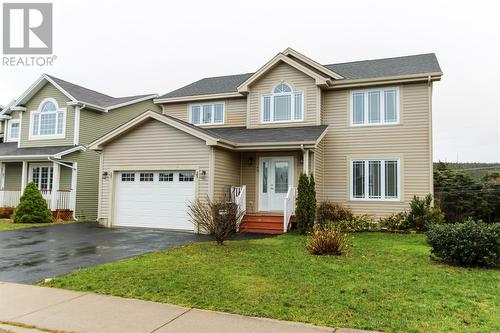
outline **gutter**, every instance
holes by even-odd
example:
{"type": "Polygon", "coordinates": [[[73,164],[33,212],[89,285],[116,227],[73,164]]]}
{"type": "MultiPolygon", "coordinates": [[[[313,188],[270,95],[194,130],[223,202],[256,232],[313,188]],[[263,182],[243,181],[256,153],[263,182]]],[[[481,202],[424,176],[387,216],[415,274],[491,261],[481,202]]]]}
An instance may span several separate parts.
{"type": "Polygon", "coordinates": [[[76,167],[65,163],[57,160],[52,159],[49,155],[48,160],[50,161],[57,164],[70,168],[74,170],[78,170],[77,169],[76,167]]]}

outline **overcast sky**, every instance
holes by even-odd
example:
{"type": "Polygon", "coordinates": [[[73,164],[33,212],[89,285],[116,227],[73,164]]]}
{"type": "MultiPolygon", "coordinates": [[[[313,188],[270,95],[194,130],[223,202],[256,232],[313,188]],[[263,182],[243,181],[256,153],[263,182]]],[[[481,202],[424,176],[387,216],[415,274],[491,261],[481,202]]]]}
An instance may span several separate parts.
{"type": "Polygon", "coordinates": [[[256,70],[276,54],[289,46],[323,64],[433,52],[436,53],[444,74],[442,81],[435,83],[433,111],[434,160],[500,162],[500,8],[495,1],[352,1],[215,1],[123,1],[55,0],[54,5],[54,53],[58,57],[53,67],[22,67],[8,68],[0,65],[0,104],[5,104],[11,99],[19,97],[40,74],[46,72],[75,83],[115,96],[149,93],[164,93],[204,77],[251,72],[256,70]]]}

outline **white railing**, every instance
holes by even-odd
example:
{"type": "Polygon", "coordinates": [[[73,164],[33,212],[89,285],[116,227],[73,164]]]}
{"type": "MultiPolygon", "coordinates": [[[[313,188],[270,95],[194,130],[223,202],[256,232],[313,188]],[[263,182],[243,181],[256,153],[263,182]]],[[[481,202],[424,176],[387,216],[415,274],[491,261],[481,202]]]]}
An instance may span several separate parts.
{"type": "Polygon", "coordinates": [[[291,186],[290,186],[288,190],[287,194],[284,200],[284,215],[283,232],[287,232],[289,227],[290,219],[295,213],[296,190],[296,188],[291,186]]]}
{"type": "Polygon", "coordinates": [[[244,214],[246,210],[246,185],[244,185],[240,187],[232,187],[231,190],[231,196],[232,202],[233,202],[237,205],[238,209],[238,213],[240,217],[237,224],[237,231],[239,231],[239,227],[242,220],[244,216],[244,214]]]}
{"type": "MultiPolygon", "coordinates": [[[[18,190],[19,191],[0,190],[0,207],[15,207],[19,204],[22,193],[22,191],[18,190]]],[[[73,191],[69,190],[58,190],[56,194],[56,201],[57,199],[56,209],[72,209],[71,207],[73,191]]],[[[42,197],[46,200],[48,208],[51,208],[52,198],[52,191],[43,190],[41,191],[42,197]]]]}

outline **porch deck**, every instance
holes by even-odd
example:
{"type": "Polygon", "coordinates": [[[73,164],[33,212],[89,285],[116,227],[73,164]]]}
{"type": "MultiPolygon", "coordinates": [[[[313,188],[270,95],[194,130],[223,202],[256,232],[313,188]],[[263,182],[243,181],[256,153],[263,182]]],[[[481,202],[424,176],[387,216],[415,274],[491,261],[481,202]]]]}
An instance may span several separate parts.
{"type": "MultiPolygon", "coordinates": [[[[42,197],[46,200],[48,208],[54,211],[63,209],[68,210],[72,209],[73,195],[73,191],[69,190],[58,190],[53,193],[53,191],[41,191],[42,197]],[[53,206],[53,200],[56,200],[55,204],[53,206]]],[[[15,207],[19,204],[22,194],[22,190],[0,190],[0,207],[15,207]]]]}

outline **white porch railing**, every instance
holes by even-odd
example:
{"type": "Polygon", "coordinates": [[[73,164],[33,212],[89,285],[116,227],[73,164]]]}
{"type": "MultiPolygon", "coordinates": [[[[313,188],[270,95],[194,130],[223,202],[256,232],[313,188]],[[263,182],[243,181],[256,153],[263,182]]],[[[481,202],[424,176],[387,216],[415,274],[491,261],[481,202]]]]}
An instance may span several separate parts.
{"type": "MultiPolygon", "coordinates": [[[[18,190],[19,191],[0,190],[0,207],[15,207],[19,204],[22,193],[22,191],[18,190]]],[[[58,190],[56,194],[56,201],[57,199],[56,209],[72,209],[71,205],[72,201],[72,196],[74,192],[70,190],[58,190]]],[[[42,197],[46,200],[48,209],[53,206],[51,206],[52,200],[52,191],[41,191],[42,197]]]]}
{"type": "Polygon", "coordinates": [[[284,200],[284,215],[283,232],[287,232],[289,227],[290,219],[295,212],[296,192],[296,188],[291,186],[290,186],[288,190],[287,194],[284,200]]]}
{"type": "Polygon", "coordinates": [[[239,231],[239,227],[242,220],[244,216],[244,212],[246,211],[246,185],[244,185],[240,187],[232,187],[231,190],[231,200],[237,205],[238,209],[238,213],[241,215],[238,221],[237,226],[237,231],[239,231]]]}

